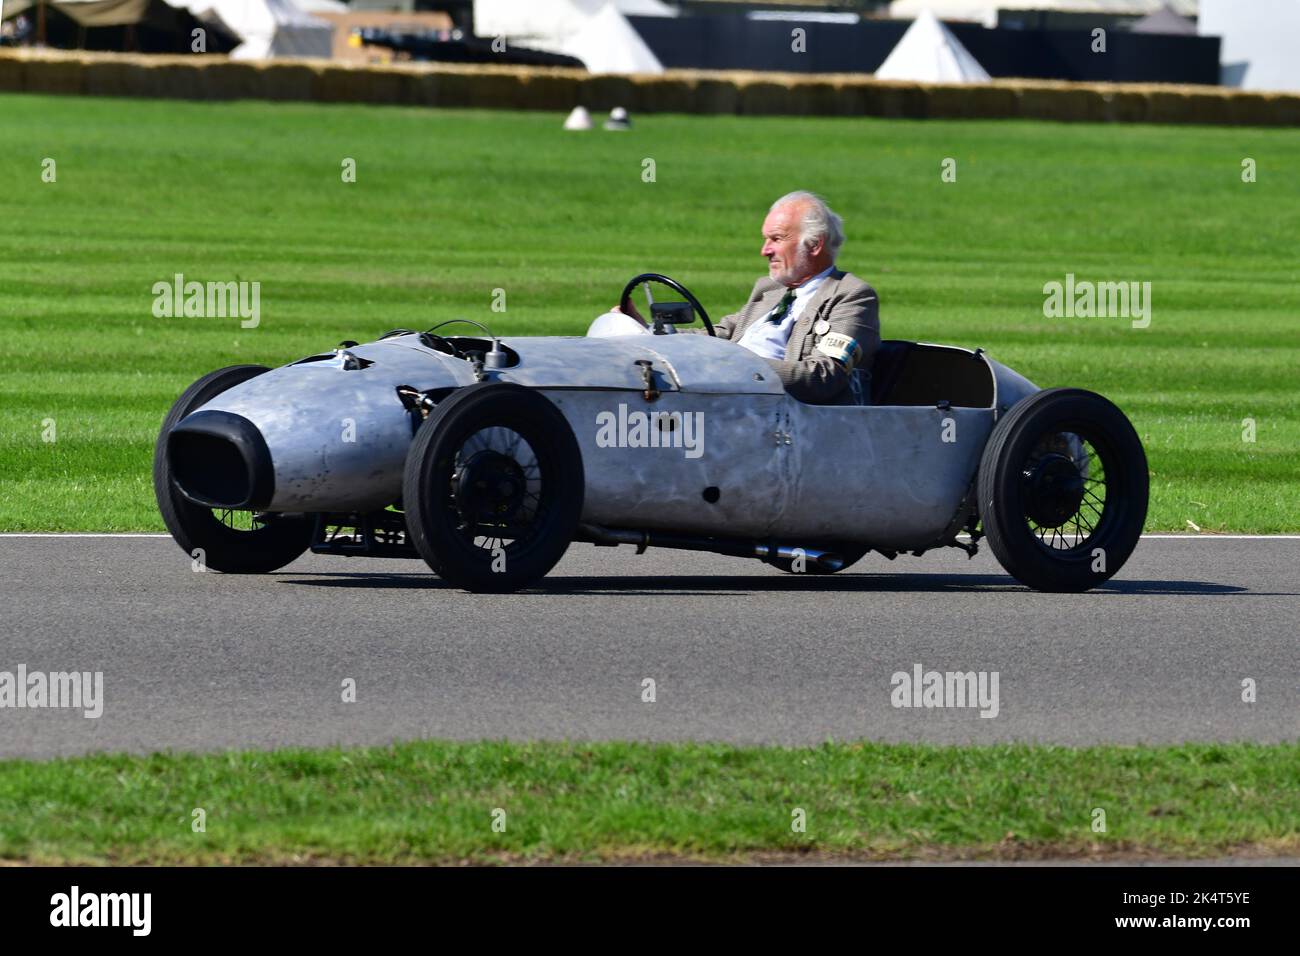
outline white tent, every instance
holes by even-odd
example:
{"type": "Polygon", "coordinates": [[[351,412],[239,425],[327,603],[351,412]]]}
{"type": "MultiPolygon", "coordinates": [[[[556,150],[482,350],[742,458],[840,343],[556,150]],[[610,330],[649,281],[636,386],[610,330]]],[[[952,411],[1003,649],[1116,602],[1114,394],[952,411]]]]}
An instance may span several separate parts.
{"type": "MultiPolygon", "coordinates": [[[[188,8],[192,14],[201,20],[218,22],[243,42],[231,52],[232,59],[262,59],[274,57],[296,57],[329,58],[332,54],[333,25],[306,12],[297,0],[166,0],[171,6],[188,8]]],[[[340,3],[331,4],[329,0],[307,0],[315,9],[346,13],[346,7],[340,3]]]]}
{"type": "MultiPolygon", "coordinates": [[[[133,24],[141,21],[149,5],[149,0],[49,0],[48,6],[55,8],[82,26],[90,28],[133,24]]],[[[4,19],[10,19],[37,5],[38,0],[0,0],[4,19]]]]}
{"type": "MultiPolygon", "coordinates": [[[[244,41],[230,53],[232,58],[249,59],[272,57],[331,57],[333,25],[309,14],[302,7],[346,13],[347,7],[336,0],[163,0],[169,7],[186,10],[200,22],[244,41]]],[[[146,17],[150,0],[51,0],[49,4],[87,28],[139,23],[146,17]]],[[[5,17],[20,12],[33,4],[34,0],[4,0],[5,17]]]]}
{"type": "Polygon", "coordinates": [[[999,10],[1030,10],[1078,13],[1124,15],[1144,15],[1154,13],[1167,3],[1178,13],[1184,16],[1196,16],[1198,0],[895,0],[890,4],[889,15],[897,19],[912,19],[927,9],[944,19],[977,21],[990,28],[997,26],[999,10]]]}
{"type": "Polygon", "coordinates": [[[1242,3],[1229,0],[1202,0],[1197,28],[1202,36],[1221,36],[1221,84],[1250,90],[1281,91],[1300,91],[1300,57],[1295,49],[1300,34],[1300,5],[1293,0],[1253,0],[1247,13],[1242,3]]]}
{"type": "Polygon", "coordinates": [[[661,0],[613,0],[614,4],[620,12],[626,16],[656,16],[675,17],[679,15],[678,9],[669,6],[661,0]]]}
{"type": "Polygon", "coordinates": [[[593,73],[660,73],[664,68],[626,18],[622,8],[637,14],[652,13],[658,9],[650,0],[474,0],[474,33],[484,37],[504,37],[508,42],[578,58],[593,73]]]}
{"type": "Polygon", "coordinates": [[[503,36],[508,39],[527,38],[546,40],[573,34],[604,6],[609,5],[625,16],[676,16],[678,12],[659,0],[474,0],[474,33],[480,36],[503,36]]]}
{"type": "Polygon", "coordinates": [[[876,79],[945,83],[982,82],[990,79],[989,75],[953,34],[929,10],[925,10],[915,20],[875,73],[876,79]]]}
{"type": "Polygon", "coordinates": [[[1167,4],[1153,13],[1132,24],[1129,29],[1135,33],[1145,33],[1169,35],[1197,35],[1197,29],[1196,22],[1183,16],[1167,4]]]}
{"type": "Polygon", "coordinates": [[[662,65],[629,22],[612,4],[606,4],[585,23],[579,31],[564,40],[561,52],[581,60],[591,73],[663,73],[662,65]]]}

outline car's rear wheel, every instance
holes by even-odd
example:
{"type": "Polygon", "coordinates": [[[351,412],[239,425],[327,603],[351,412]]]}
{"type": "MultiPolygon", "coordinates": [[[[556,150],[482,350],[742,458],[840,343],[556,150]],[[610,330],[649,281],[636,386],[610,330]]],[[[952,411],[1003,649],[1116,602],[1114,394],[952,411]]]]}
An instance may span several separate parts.
{"type": "Polygon", "coordinates": [[[571,542],[581,515],[585,484],[580,449],[564,415],[542,394],[511,383],[481,383],[460,389],[438,405],[421,426],[409,450],[404,475],[403,500],[410,539],[432,569],[451,584],[475,592],[508,592],[529,586],[546,575],[562,557],[571,542]]]}
{"type": "Polygon", "coordinates": [[[269,370],[261,365],[241,365],[217,370],[199,379],[182,394],[165,417],[155,451],[153,469],[155,494],[164,523],[182,549],[205,568],[228,573],[264,573],[277,570],[301,556],[310,546],[313,530],[312,520],[306,516],[207,508],[190,501],[177,488],[173,480],[167,454],[167,438],[173,426],[192,411],[229,389],[269,370]]]}
{"type": "Polygon", "coordinates": [[[1081,389],[1048,389],[1018,402],[995,426],[983,453],[978,476],[978,505],[983,531],[1001,565],[1020,582],[1041,591],[1080,592],[1101,584],[1121,568],[1137,545],[1144,524],[1148,501],[1148,465],[1139,437],[1123,413],[1104,397],[1081,389]]]}

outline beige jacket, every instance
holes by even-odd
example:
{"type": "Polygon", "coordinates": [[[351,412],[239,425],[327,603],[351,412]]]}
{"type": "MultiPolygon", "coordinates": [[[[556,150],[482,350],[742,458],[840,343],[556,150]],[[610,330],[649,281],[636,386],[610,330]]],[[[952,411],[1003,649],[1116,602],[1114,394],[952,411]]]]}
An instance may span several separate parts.
{"type": "MultiPolygon", "coordinates": [[[[836,269],[829,274],[809,300],[791,330],[783,360],[770,360],[790,396],[810,404],[856,404],[859,387],[863,396],[869,394],[869,372],[880,341],[877,294],[871,285],[850,274],[836,269]],[[849,388],[855,371],[858,375],[857,388],[849,388]]],[[[769,277],[759,278],[746,305],[738,312],[724,317],[714,325],[718,336],[737,343],[753,323],[761,320],[778,304],[786,288],[769,277]]]]}

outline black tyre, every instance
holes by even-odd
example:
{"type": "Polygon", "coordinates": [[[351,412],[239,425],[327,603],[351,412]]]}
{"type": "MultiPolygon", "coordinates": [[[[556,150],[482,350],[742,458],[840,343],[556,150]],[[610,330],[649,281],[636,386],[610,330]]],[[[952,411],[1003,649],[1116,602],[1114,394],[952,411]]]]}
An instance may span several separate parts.
{"type": "Polygon", "coordinates": [[[264,573],[277,570],[301,556],[310,546],[313,530],[312,520],[308,516],[205,508],[190,501],[181,494],[172,481],[166,450],[168,434],[174,425],[192,411],[228,389],[270,370],[263,366],[242,364],[215,371],[199,379],[182,394],[165,417],[155,449],[153,475],[156,498],[166,527],[183,550],[203,563],[209,569],[229,573],[264,573]]]}
{"type": "Polygon", "coordinates": [[[837,573],[846,570],[860,560],[870,549],[865,547],[849,546],[828,546],[819,550],[829,551],[839,555],[843,560],[843,564],[835,570],[830,570],[810,561],[805,561],[803,572],[794,572],[792,559],[780,558],[773,558],[765,559],[765,563],[788,573],[800,573],[814,575],[827,575],[837,573]]]}
{"type": "Polygon", "coordinates": [[[541,394],[511,383],[481,383],[460,389],[438,405],[421,426],[409,450],[404,474],[403,499],[409,536],[430,567],[451,584],[473,592],[507,592],[526,587],[545,576],[561,558],[571,542],[581,515],[585,487],[580,448],[563,414],[541,394]]]}
{"type": "Polygon", "coordinates": [[[1018,403],[995,425],[982,457],[977,480],[978,504],[983,530],[996,557],[1008,573],[1031,588],[1055,592],[1081,592],[1098,585],[1116,573],[1128,559],[1141,536],[1148,504],[1148,467],[1140,439],[1123,413],[1105,397],[1080,389],[1046,389],[1018,403]]]}

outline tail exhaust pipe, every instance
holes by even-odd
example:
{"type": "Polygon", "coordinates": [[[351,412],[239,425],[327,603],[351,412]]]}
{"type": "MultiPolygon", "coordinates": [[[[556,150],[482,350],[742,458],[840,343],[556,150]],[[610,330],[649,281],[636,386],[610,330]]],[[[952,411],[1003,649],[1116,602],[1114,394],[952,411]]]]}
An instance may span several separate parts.
{"type": "Polygon", "coordinates": [[[640,554],[649,547],[708,552],[740,557],[749,557],[769,561],[775,559],[796,560],[802,555],[803,560],[829,572],[839,571],[845,566],[844,557],[833,551],[736,539],[723,539],[682,535],[665,532],[607,528],[589,524],[579,525],[577,540],[605,546],[634,545],[640,554]]]}
{"type": "Polygon", "coordinates": [[[776,558],[794,561],[802,554],[804,560],[829,572],[836,572],[842,569],[845,564],[843,557],[835,552],[810,548],[762,545],[755,543],[753,556],[765,560],[776,558]]]}

